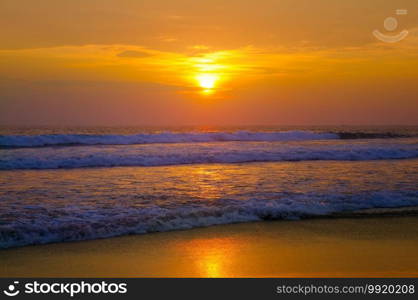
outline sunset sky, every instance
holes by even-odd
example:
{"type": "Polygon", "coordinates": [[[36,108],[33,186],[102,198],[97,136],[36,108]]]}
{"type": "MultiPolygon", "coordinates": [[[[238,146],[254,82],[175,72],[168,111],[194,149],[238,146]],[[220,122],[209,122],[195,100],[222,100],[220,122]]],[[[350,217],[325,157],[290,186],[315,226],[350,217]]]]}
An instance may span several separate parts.
{"type": "Polygon", "coordinates": [[[53,125],[76,126],[113,125],[276,125],[403,124],[418,125],[418,0],[212,0],[0,0],[0,125],[53,125]],[[377,40],[371,32],[377,29],[388,35],[394,35],[404,30],[410,31],[405,39],[396,43],[387,43],[377,40]],[[385,30],[383,22],[388,17],[396,17],[399,27],[392,32],[385,30]],[[408,9],[408,15],[396,15],[396,9],[408,9]]]}

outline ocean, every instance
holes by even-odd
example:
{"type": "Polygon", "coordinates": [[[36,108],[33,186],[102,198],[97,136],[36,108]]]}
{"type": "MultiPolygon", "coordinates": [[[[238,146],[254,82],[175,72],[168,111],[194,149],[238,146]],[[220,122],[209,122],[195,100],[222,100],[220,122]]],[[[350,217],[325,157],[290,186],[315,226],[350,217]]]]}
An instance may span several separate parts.
{"type": "Polygon", "coordinates": [[[28,245],[104,238],[132,234],[141,234],[231,223],[287,219],[294,220],[318,216],[337,216],[342,213],[374,208],[393,208],[418,206],[418,127],[257,127],[107,128],[0,128],[0,249],[28,245]]]}

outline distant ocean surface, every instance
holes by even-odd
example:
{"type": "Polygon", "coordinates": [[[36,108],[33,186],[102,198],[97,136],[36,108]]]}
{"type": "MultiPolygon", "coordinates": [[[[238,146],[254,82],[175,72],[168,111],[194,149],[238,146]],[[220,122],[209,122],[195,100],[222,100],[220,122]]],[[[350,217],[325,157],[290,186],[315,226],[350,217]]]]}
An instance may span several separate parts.
{"type": "Polygon", "coordinates": [[[390,208],[418,206],[418,127],[316,127],[142,128],[4,128],[0,128],[0,248],[46,243],[93,239],[122,235],[183,229],[220,224],[276,219],[291,219],[371,208],[390,208]]]}

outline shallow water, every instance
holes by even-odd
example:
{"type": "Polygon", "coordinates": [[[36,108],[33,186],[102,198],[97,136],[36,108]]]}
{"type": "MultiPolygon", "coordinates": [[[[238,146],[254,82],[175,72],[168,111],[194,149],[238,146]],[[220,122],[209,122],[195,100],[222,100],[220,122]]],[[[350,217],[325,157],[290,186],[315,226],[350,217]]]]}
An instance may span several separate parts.
{"type": "Polygon", "coordinates": [[[269,162],[262,163],[181,165],[177,166],[93,168],[53,170],[24,170],[2,171],[2,184],[0,188],[0,247],[8,247],[31,244],[90,239],[137,233],[174,230],[213,225],[269,219],[294,219],[311,215],[324,215],[336,212],[378,207],[397,207],[418,205],[417,173],[418,159],[405,160],[387,160],[354,162],[337,161],[269,162]]]}

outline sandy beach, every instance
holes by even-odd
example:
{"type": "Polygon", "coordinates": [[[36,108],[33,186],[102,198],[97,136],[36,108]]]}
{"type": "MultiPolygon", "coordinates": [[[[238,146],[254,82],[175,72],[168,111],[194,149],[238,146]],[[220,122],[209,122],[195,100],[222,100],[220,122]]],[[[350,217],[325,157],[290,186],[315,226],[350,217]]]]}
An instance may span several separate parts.
{"type": "Polygon", "coordinates": [[[414,277],[418,276],[418,262],[415,257],[418,250],[418,216],[392,217],[335,218],[316,219],[297,221],[271,221],[217,226],[180,231],[128,236],[90,241],[53,244],[0,250],[0,277],[25,277],[29,276],[52,277],[414,277]]]}

